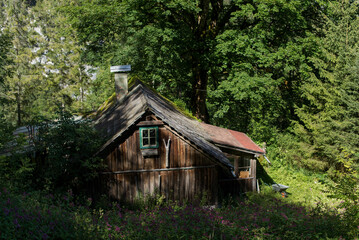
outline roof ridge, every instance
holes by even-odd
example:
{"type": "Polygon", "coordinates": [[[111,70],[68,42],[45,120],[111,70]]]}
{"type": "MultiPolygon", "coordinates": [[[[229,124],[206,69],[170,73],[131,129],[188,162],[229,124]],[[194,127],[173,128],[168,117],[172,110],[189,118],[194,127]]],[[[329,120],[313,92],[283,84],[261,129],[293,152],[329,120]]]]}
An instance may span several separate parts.
{"type": "Polygon", "coordinates": [[[166,124],[182,135],[187,139],[205,152],[213,157],[220,164],[228,169],[232,169],[233,167],[229,160],[215,144],[209,141],[206,133],[202,127],[200,127],[200,122],[188,116],[179,110],[174,103],[162,96],[156,91],[152,89],[141,81],[139,79],[131,89],[130,92],[125,96],[110,109],[103,114],[95,123],[99,129],[104,128],[104,134],[111,138],[101,147],[100,152],[111,145],[128,129],[135,124],[142,115],[148,110],[149,110],[158,117],[166,124]]]}

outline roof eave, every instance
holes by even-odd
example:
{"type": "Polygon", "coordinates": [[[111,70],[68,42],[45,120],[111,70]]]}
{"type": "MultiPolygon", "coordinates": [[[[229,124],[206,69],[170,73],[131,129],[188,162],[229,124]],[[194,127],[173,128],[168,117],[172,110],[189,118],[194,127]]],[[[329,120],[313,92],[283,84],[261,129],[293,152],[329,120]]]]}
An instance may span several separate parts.
{"type": "Polygon", "coordinates": [[[263,155],[265,154],[264,150],[263,152],[251,150],[249,149],[239,147],[235,147],[223,144],[219,144],[214,142],[212,143],[214,144],[220,148],[225,148],[229,149],[233,151],[242,152],[252,154],[263,155]]]}

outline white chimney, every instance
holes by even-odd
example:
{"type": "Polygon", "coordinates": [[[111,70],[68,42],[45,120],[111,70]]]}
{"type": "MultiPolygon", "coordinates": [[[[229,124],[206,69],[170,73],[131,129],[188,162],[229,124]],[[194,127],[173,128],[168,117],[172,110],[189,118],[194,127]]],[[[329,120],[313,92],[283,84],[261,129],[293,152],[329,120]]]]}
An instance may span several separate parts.
{"type": "Polygon", "coordinates": [[[131,65],[121,65],[117,66],[111,66],[110,71],[112,72],[110,73],[115,73],[115,88],[117,100],[118,101],[128,93],[128,72],[132,71],[131,70],[131,65]]]}

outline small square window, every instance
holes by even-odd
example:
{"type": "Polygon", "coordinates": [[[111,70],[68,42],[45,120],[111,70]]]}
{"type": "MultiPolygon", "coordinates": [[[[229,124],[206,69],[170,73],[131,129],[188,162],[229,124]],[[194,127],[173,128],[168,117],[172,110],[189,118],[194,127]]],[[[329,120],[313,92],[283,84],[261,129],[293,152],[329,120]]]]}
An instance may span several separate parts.
{"type": "Polygon", "coordinates": [[[142,127],[139,129],[140,133],[140,148],[143,149],[153,148],[157,148],[159,147],[158,134],[158,127],[142,127]]]}

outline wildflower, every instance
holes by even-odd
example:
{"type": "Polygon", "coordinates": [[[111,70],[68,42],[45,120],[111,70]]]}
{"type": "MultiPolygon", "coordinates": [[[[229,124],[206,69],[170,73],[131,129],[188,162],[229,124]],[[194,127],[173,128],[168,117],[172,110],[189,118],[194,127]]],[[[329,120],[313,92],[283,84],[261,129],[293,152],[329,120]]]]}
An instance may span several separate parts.
{"type": "Polygon", "coordinates": [[[20,226],[17,219],[15,219],[14,222],[14,224],[16,228],[20,228],[20,226]]]}
{"type": "Polygon", "coordinates": [[[5,208],[3,209],[5,216],[9,215],[10,211],[8,208],[5,208]]]}
{"type": "Polygon", "coordinates": [[[108,230],[111,231],[112,227],[106,220],[106,225],[108,230]]]}
{"type": "Polygon", "coordinates": [[[282,217],[286,219],[287,221],[288,219],[288,218],[284,213],[280,213],[282,217]]]}
{"type": "Polygon", "coordinates": [[[42,240],[43,239],[45,240],[49,238],[48,234],[46,233],[45,232],[42,236],[42,240]]]}

